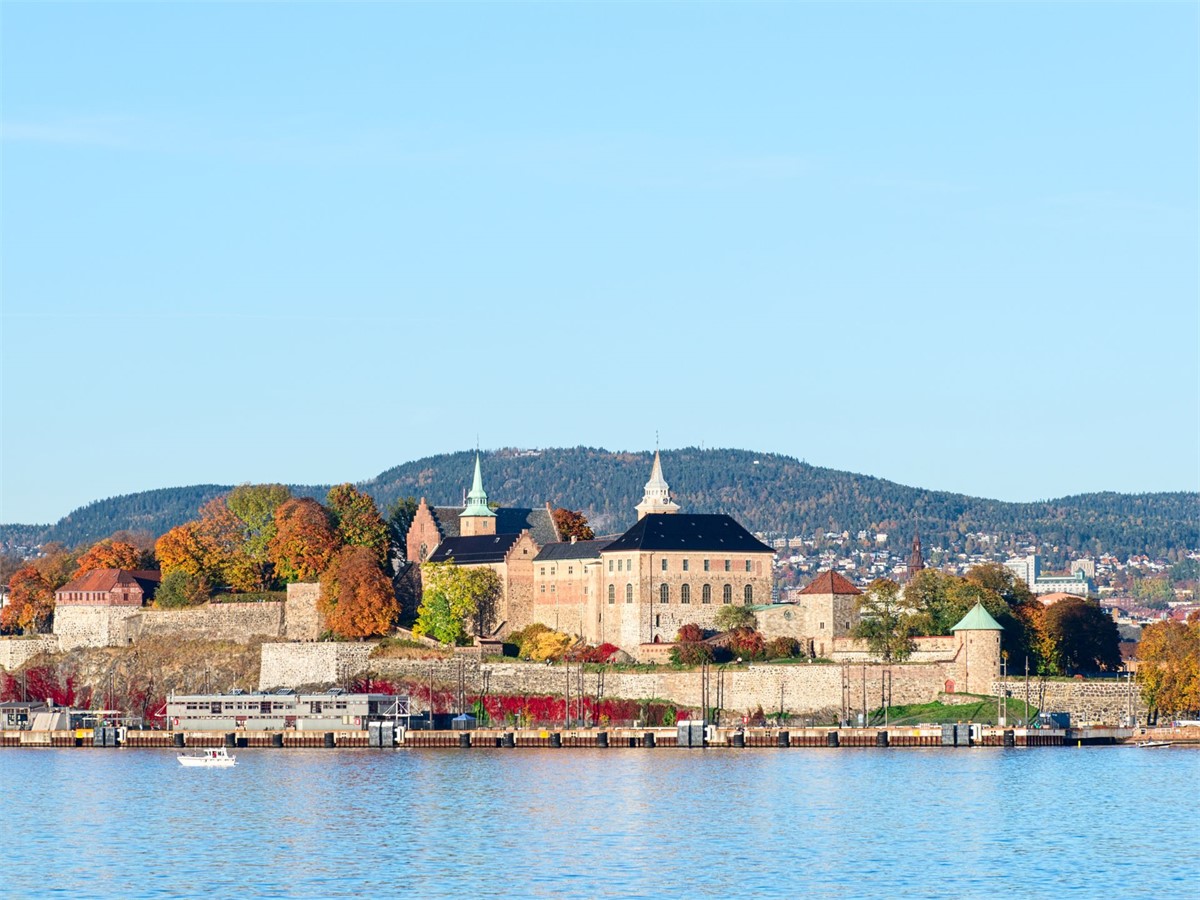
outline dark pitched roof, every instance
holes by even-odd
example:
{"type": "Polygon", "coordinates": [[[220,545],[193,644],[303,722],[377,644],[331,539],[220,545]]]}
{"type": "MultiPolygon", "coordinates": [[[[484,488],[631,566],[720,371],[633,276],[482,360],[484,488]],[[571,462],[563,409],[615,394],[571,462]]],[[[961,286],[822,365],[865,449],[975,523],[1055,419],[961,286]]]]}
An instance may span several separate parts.
{"type": "MultiPolygon", "coordinates": [[[[522,508],[502,508],[495,509],[497,534],[516,534],[523,530],[529,530],[534,540],[541,546],[559,541],[559,537],[549,511],[544,507],[536,509],[522,508]]],[[[461,535],[459,518],[464,507],[449,507],[429,507],[444,539],[461,535]]]]}
{"type": "Polygon", "coordinates": [[[457,564],[464,565],[502,562],[509,550],[521,535],[514,533],[508,534],[486,535],[463,537],[450,537],[443,540],[429,557],[428,562],[445,562],[452,558],[457,564]]]}
{"type": "Polygon", "coordinates": [[[860,595],[862,592],[843,576],[836,572],[830,570],[821,574],[807,586],[798,593],[802,595],[811,595],[815,594],[824,595],[860,595]]]}
{"type": "Polygon", "coordinates": [[[774,553],[773,549],[758,540],[732,518],[722,514],[648,514],[606,548],[604,552],[645,551],[691,551],[774,553]]]}
{"type": "Polygon", "coordinates": [[[156,570],[128,570],[107,568],[90,570],[62,586],[58,591],[86,592],[108,592],[120,587],[131,587],[136,584],[148,595],[153,593],[161,581],[161,573],[156,570]]]}
{"type": "Polygon", "coordinates": [[[598,558],[600,552],[610,545],[612,538],[584,541],[551,543],[543,546],[534,561],[578,559],[598,558]]]}

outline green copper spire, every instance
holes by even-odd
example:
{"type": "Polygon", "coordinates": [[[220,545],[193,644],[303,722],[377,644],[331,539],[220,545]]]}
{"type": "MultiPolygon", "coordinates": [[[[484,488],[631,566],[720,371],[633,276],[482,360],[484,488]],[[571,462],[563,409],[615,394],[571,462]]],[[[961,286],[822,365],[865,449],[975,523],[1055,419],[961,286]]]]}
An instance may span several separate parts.
{"type": "Polygon", "coordinates": [[[485,516],[494,517],[495,513],[488,507],[487,495],[483,487],[482,481],[479,455],[477,451],[475,462],[472,490],[467,494],[467,504],[460,516],[485,516]]]}

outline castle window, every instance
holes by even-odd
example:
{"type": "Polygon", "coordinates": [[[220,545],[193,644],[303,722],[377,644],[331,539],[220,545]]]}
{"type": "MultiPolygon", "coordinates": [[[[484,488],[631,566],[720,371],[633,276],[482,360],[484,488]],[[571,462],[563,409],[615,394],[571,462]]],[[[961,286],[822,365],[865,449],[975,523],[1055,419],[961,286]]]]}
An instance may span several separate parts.
{"type": "Polygon", "coordinates": [[[689,561],[686,559],[682,559],[682,570],[686,572],[689,570],[689,561]]]}
{"type": "Polygon", "coordinates": [[[710,571],[710,560],[706,559],[703,562],[703,571],[710,571]]]}
{"type": "Polygon", "coordinates": [[[752,571],[752,565],[751,560],[747,559],[745,563],[745,571],[749,573],[752,571]]]}
{"type": "Polygon", "coordinates": [[[702,604],[711,604],[712,594],[711,586],[708,584],[702,585],[702,604]]]}
{"type": "Polygon", "coordinates": [[[728,572],[731,571],[731,560],[727,559],[724,562],[724,571],[728,572]]]}
{"type": "Polygon", "coordinates": [[[690,585],[686,584],[682,585],[680,594],[681,598],[681,604],[690,604],[690,585]]]}
{"type": "Polygon", "coordinates": [[[661,561],[661,571],[668,571],[668,560],[664,557],[661,561]]]}
{"type": "Polygon", "coordinates": [[[611,605],[615,603],[615,587],[612,583],[608,587],[608,603],[611,605]]]}
{"type": "Polygon", "coordinates": [[[727,584],[723,586],[723,604],[732,604],[732,589],[731,585],[727,584]]]}
{"type": "Polygon", "coordinates": [[[556,585],[551,584],[551,593],[555,593],[556,591],[556,585]]]}
{"type": "Polygon", "coordinates": [[[546,574],[546,570],[545,567],[541,567],[540,570],[540,575],[544,576],[546,574]]]}
{"type": "Polygon", "coordinates": [[[752,605],[753,601],[753,585],[747,584],[744,590],[744,605],[752,605]]]}
{"type": "Polygon", "coordinates": [[[614,569],[614,565],[613,560],[610,559],[608,562],[608,571],[611,573],[614,569]]]}
{"type": "Polygon", "coordinates": [[[617,563],[617,571],[619,572],[623,571],[623,565],[624,561],[622,560],[618,560],[617,563]]]}
{"type": "Polygon", "coordinates": [[[660,587],[660,603],[664,604],[669,603],[670,590],[669,585],[664,583],[660,587]]]}
{"type": "Polygon", "coordinates": [[[574,574],[573,573],[573,567],[569,566],[568,569],[568,575],[574,574]]]}
{"type": "Polygon", "coordinates": [[[625,602],[630,605],[633,601],[633,587],[631,583],[627,583],[625,593],[626,593],[625,602]]]}

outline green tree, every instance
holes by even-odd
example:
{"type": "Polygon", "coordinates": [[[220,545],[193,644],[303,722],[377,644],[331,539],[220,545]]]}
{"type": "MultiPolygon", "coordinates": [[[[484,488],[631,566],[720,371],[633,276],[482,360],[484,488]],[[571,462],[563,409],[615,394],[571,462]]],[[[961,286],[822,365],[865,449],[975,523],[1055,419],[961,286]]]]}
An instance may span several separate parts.
{"type": "Polygon", "coordinates": [[[718,629],[724,632],[732,631],[740,628],[757,629],[757,619],[753,612],[745,606],[731,605],[723,605],[714,616],[714,623],[718,629]]]}
{"type": "Polygon", "coordinates": [[[465,644],[469,642],[471,632],[482,635],[487,633],[494,620],[496,609],[502,590],[499,576],[490,568],[460,567],[449,561],[444,563],[427,563],[422,566],[424,589],[413,630],[415,634],[428,636],[446,644],[465,644]]]}
{"type": "Polygon", "coordinates": [[[858,620],[852,631],[854,637],[866,640],[869,648],[886,662],[905,660],[916,647],[911,638],[916,631],[913,616],[902,607],[900,600],[900,588],[895,582],[883,578],[875,580],[856,601],[858,620]]]}
{"type": "Polygon", "coordinates": [[[387,560],[388,528],[379,513],[373,498],[350,483],[345,483],[331,488],[327,496],[327,505],[343,544],[352,547],[364,547],[372,551],[381,563],[387,560]]]}
{"type": "Polygon", "coordinates": [[[154,605],[159,608],[179,608],[202,604],[210,600],[211,588],[203,575],[194,574],[181,570],[174,570],[164,575],[160,584],[155,593],[154,605]]]}
{"type": "Polygon", "coordinates": [[[418,500],[411,496],[406,496],[394,502],[388,509],[386,522],[389,540],[396,553],[402,558],[407,558],[406,544],[407,535],[419,505],[418,500]]]}
{"type": "Polygon", "coordinates": [[[1079,672],[1116,671],[1121,667],[1118,629],[1111,616],[1094,601],[1079,597],[1073,597],[1055,602],[1045,610],[1043,627],[1051,647],[1051,662],[1056,670],[1064,674],[1074,674],[1079,672]]]}
{"type": "Polygon", "coordinates": [[[274,577],[270,546],[277,530],[275,519],[275,511],[291,497],[289,489],[280,484],[247,485],[236,486],[225,499],[225,504],[241,525],[240,546],[228,561],[228,578],[230,585],[239,590],[267,590],[273,585],[274,577]]]}

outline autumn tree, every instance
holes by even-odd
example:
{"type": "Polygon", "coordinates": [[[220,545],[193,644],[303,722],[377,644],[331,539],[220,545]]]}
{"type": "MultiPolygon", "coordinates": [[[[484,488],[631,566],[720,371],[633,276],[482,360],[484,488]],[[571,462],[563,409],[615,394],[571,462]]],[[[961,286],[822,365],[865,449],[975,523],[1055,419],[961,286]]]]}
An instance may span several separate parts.
{"type": "Polygon", "coordinates": [[[275,513],[279,506],[291,498],[289,488],[278,484],[247,485],[235,487],[226,498],[226,505],[241,524],[240,548],[229,571],[230,586],[237,590],[267,590],[274,580],[271,562],[270,545],[276,531],[275,513]]]}
{"type": "Polygon", "coordinates": [[[76,578],[90,571],[101,569],[115,569],[136,570],[141,569],[145,561],[143,552],[130,543],[105,539],[95,544],[79,557],[76,570],[73,576],[76,578]]]}
{"type": "Polygon", "coordinates": [[[1080,597],[1073,597],[1056,602],[1047,608],[1044,615],[1044,630],[1046,639],[1052,648],[1050,660],[1055,670],[1062,674],[1072,674],[1077,672],[1116,671],[1121,667],[1118,629],[1111,616],[1102,609],[1097,602],[1080,597]]]}
{"type": "Polygon", "coordinates": [[[155,544],[155,551],[163,577],[174,572],[180,572],[193,576],[211,578],[217,568],[210,545],[205,541],[197,522],[188,522],[171,529],[161,536],[155,544]]]}
{"type": "Polygon", "coordinates": [[[1137,678],[1152,721],[1157,721],[1158,714],[1176,715],[1200,712],[1200,612],[1193,612],[1186,623],[1167,621],[1150,624],[1143,629],[1138,649],[1137,678]]]}
{"type": "Polygon", "coordinates": [[[392,627],[398,614],[398,606],[390,581],[384,573],[373,550],[365,547],[346,547],[339,553],[321,578],[320,584],[319,607],[330,630],[342,638],[359,639],[386,634],[392,627]]]}
{"type": "Polygon", "coordinates": [[[293,498],[280,505],[274,513],[275,531],[269,546],[269,557],[274,566],[275,574],[285,582],[310,581],[317,579],[328,567],[339,547],[338,536],[329,513],[320,503],[310,498],[293,498]]]}
{"type": "Polygon", "coordinates": [[[77,552],[69,549],[59,542],[50,542],[42,547],[40,554],[32,563],[45,580],[52,590],[56,590],[71,580],[77,567],[77,552]]]}
{"type": "Polygon", "coordinates": [[[595,536],[593,531],[590,527],[587,518],[580,512],[560,507],[552,510],[552,516],[557,530],[562,541],[579,540],[592,540],[595,536]]]}
{"type": "Polygon", "coordinates": [[[900,586],[888,579],[880,578],[871,583],[866,592],[856,599],[857,622],[852,630],[852,635],[856,638],[865,640],[872,652],[878,655],[886,662],[901,661],[907,658],[916,647],[911,638],[917,632],[913,617],[900,603],[900,586]]]}
{"type": "Polygon", "coordinates": [[[19,570],[10,578],[8,603],[0,610],[0,629],[9,634],[21,633],[26,634],[47,633],[50,628],[55,604],[54,589],[34,565],[27,565],[19,570]]]}
{"type": "Polygon", "coordinates": [[[480,567],[461,567],[448,562],[435,564],[427,563],[422,566],[424,588],[413,631],[418,635],[426,635],[446,644],[467,644],[472,631],[476,634],[486,634],[493,623],[502,589],[499,577],[492,569],[480,567]]]}
{"type": "Polygon", "coordinates": [[[331,488],[327,496],[327,504],[342,542],[349,547],[364,547],[372,551],[381,563],[386,562],[388,545],[388,528],[379,513],[374,500],[370,495],[357,489],[354,485],[346,483],[331,488]]]}

